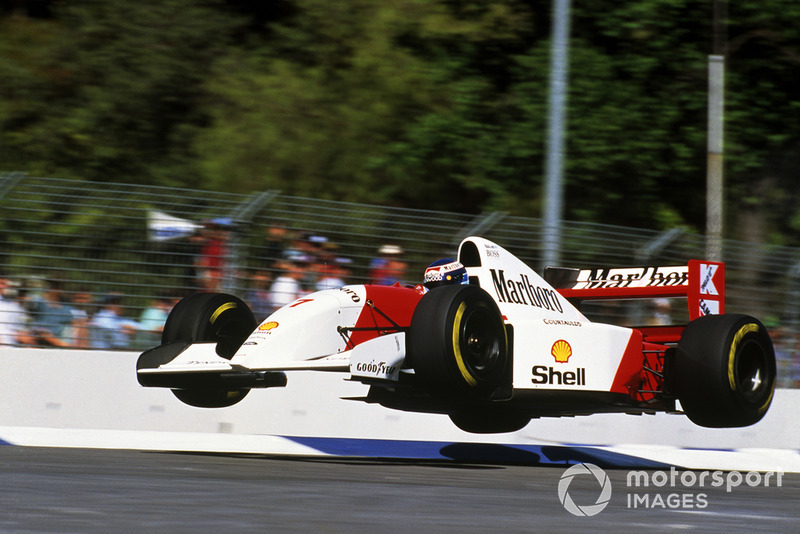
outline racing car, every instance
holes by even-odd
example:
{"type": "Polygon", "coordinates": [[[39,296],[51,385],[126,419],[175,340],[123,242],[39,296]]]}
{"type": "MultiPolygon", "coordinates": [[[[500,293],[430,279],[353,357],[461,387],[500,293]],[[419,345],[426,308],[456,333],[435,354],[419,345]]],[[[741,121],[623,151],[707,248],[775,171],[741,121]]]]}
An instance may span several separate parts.
{"type": "Polygon", "coordinates": [[[466,268],[464,283],[427,290],[421,286],[353,285],[311,293],[275,311],[259,325],[243,300],[224,293],[197,293],[184,298],[170,311],[159,346],[143,352],[137,360],[137,378],[142,386],[168,388],[183,402],[196,407],[221,408],[240,402],[251,389],[285,386],[292,371],[335,371],[369,386],[358,400],[398,410],[445,414],[461,429],[475,433],[512,432],[525,426],[532,418],[586,415],[598,413],[652,414],[658,412],[684,413],[695,424],[706,427],[741,427],[757,423],[767,411],[773,398],[776,370],[774,348],[764,324],[745,314],[724,314],[725,266],[721,263],[692,260],[686,265],[663,267],[571,269],[546,269],[542,277],[502,246],[480,237],[468,237],[459,244],[457,260],[466,268]],[[629,327],[590,321],[579,309],[582,301],[600,299],[634,299],[685,297],[690,320],[683,325],[629,327]]]}

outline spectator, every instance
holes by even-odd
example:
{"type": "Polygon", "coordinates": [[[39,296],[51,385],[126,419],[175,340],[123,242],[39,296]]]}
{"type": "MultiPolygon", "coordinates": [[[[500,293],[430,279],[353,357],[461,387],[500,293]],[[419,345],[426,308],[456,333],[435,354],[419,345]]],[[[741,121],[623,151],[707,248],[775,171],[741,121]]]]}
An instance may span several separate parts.
{"type": "Polygon", "coordinates": [[[398,258],[389,258],[383,268],[380,276],[375,283],[383,285],[392,285],[398,283],[402,283],[406,278],[406,272],[408,267],[407,263],[398,258]]]}
{"type": "Polygon", "coordinates": [[[33,341],[28,334],[27,329],[27,315],[24,309],[15,298],[10,282],[7,278],[0,274],[0,345],[8,345],[29,344],[33,341]]]}
{"type": "Polygon", "coordinates": [[[200,248],[196,264],[201,289],[209,291],[220,291],[224,276],[227,249],[228,233],[225,220],[213,220],[205,223],[200,235],[200,248]]]}
{"type": "MultiPolygon", "coordinates": [[[[309,251],[309,248],[307,242],[309,234],[305,233],[300,233],[293,236],[290,243],[283,251],[283,259],[288,262],[293,263],[308,263],[313,261],[314,257],[309,251]]],[[[282,266],[278,265],[276,266],[280,268],[282,266]]]]}
{"type": "Polygon", "coordinates": [[[31,310],[32,318],[31,333],[34,338],[34,343],[46,346],[65,347],[71,346],[71,332],[73,317],[72,308],[63,302],[62,284],[56,280],[50,280],[46,282],[41,296],[31,301],[31,310]]]}
{"type": "Polygon", "coordinates": [[[348,275],[348,271],[346,267],[351,261],[345,258],[335,258],[333,262],[327,263],[322,266],[322,271],[316,284],[316,290],[334,289],[346,285],[346,279],[348,275]]]}
{"type": "Polygon", "coordinates": [[[671,301],[666,298],[657,298],[652,301],[653,309],[653,320],[655,325],[667,326],[673,324],[672,319],[672,308],[671,301]]]}
{"type": "Polygon", "coordinates": [[[260,266],[266,269],[273,269],[276,263],[283,258],[287,247],[288,236],[288,232],[284,225],[275,223],[267,229],[267,235],[262,245],[263,255],[263,262],[260,266]]]}
{"type": "Polygon", "coordinates": [[[138,324],[137,345],[141,348],[147,348],[159,345],[161,341],[162,334],[170,311],[175,303],[175,299],[167,296],[161,296],[152,300],[148,308],[144,309],[138,319],[138,324]]]}
{"type": "Polygon", "coordinates": [[[324,264],[331,259],[329,256],[335,245],[329,242],[327,238],[323,236],[310,234],[306,234],[302,246],[303,247],[304,271],[303,276],[300,281],[304,289],[311,290],[315,288],[320,275],[324,270],[324,264]]]}
{"type": "Polygon", "coordinates": [[[273,310],[270,288],[271,277],[269,272],[262,270],[256,270],[252,272],[250,279],[250,288],[245,292],[244,301],[247,302],[259,322],[264,320],[273,310]]]}
{"type": "Polygon", "coordinates": [[[122,316],[122,296],[117,293],[111,293],[104,299],[102,307],[90,322],[91,342],[92,348],[103,349],[125,349],[130,348],[131,337],[138,329],[138,323],[122,316]]]}
{"type": "Polygon", "coordinates": [[[379,256],[371,261],[368,276],[371,284],[378,284],[385,285],[389,280],[394,278],[399,259],[403,252],[402,248],[396,245],[390,244],[385,244],[379,248],[379,256]]]}
{"type": "Polygon", "coordinates": [[[762,322],[769,332],[775,353],[777,372],[776,388],[793,387],[796,371],[794,359],[791,353],[792,343],[792,337],[789,331],[783,326],[778,318],[774,316],[766,316],[762,322]]]}
{"type": "Polygon", "coordinates": [[[185,238],[176,241],[172,246],[174,251],[174,255],[172,260],[181,270],[181,284],[189,295],[201,289],[202,285],[200,269],[200,253],[203,247],[204,239],[202,232],[198,230],[185,238]]]}
{"type": "Polygon", "coordinates": [[[71,310],[72,316],[72,323],[68,337],[72,347],[81,348],[87,348],[90,346],[89,325],[91,314],[91,308],[93,304],[93,297],[86,289],[80,289],[72,294],[72,306],[71,310]]]}
{"type": "Polygon", "coordinates": [[[303,292],[300,280],[303,276],[303,271],[297,264],[289,262],[283,262],[279,265],[283,270],[279,276],[275,279],[270,288],[270,293],[273,309],[277,309],[292,302],[301,296],[303,292]]]}

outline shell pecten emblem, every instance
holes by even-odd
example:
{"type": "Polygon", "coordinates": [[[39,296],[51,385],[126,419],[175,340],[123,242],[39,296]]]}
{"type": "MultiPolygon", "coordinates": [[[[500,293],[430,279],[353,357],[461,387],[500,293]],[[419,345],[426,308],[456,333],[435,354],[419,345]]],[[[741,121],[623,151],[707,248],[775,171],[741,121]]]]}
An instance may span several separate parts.
{"type": "Polygon", "coordinates": [[[258,329],[260,331],[268,331],[278,327],[278,323],[274,321],[269,321],[259,326],[258,329]]]}
{"type": "Polygon", "coordinates": [[[567,363],[569,359],[572,354],[572,350],[571,346],[567,341],[562,339],[555,342],[551,349],[551,354],[555,359],[556,362],[561,363],[567,363]]]}

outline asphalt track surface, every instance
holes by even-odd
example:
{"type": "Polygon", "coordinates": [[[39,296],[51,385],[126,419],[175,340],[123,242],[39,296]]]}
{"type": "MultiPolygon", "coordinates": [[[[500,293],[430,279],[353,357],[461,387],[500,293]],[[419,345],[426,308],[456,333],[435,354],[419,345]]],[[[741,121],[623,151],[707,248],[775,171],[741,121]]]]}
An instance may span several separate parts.
{"type": "MultiPolygon", "coordinates": [[[[756,529],[762,532],[796,532],[800,526],[800,475],[784,474],[778,487],[775,475],[766,488],[763,474],[751,474],[750,483],[761,483],[748,487],[745,472],[738,487],[712,487],[709,473],[707,488],[685,487],[680,481],[685,472],[677,472],[677,486],[628,487],[628,471],[606,469],[613,490],[607,506],[593,517],[575,517],[559,501],[558,487],[567,467],[540,467],[459,463],[445,461],[427,462],[179,453],[0,446],[0,532],[337,532],[736,532],[756,529]]],[[[601,484],[591,476],[577,476],[564,488],[575,506],[582,508],[596,504],[601,495],[601,484]]],[[[668,472],[647,471],[649,479],[663,481],[668,472]]],[[[730,486],[737,481],[736,474],[722,473],[723,480],[730,486]]]]}

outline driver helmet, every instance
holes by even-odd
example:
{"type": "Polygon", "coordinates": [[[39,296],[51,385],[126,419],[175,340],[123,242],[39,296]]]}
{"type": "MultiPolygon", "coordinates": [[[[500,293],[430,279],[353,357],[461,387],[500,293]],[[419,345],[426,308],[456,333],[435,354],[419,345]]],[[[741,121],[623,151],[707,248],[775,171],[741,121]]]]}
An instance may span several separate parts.
{"type": "Polygon", "coordinates": [[[468,284],[469,280],[466,269],[463,264],[453,259],[447,258],[434,261],[425,269],[423,285],[429,290],[442,285],[447,285],[468,284]]]}

